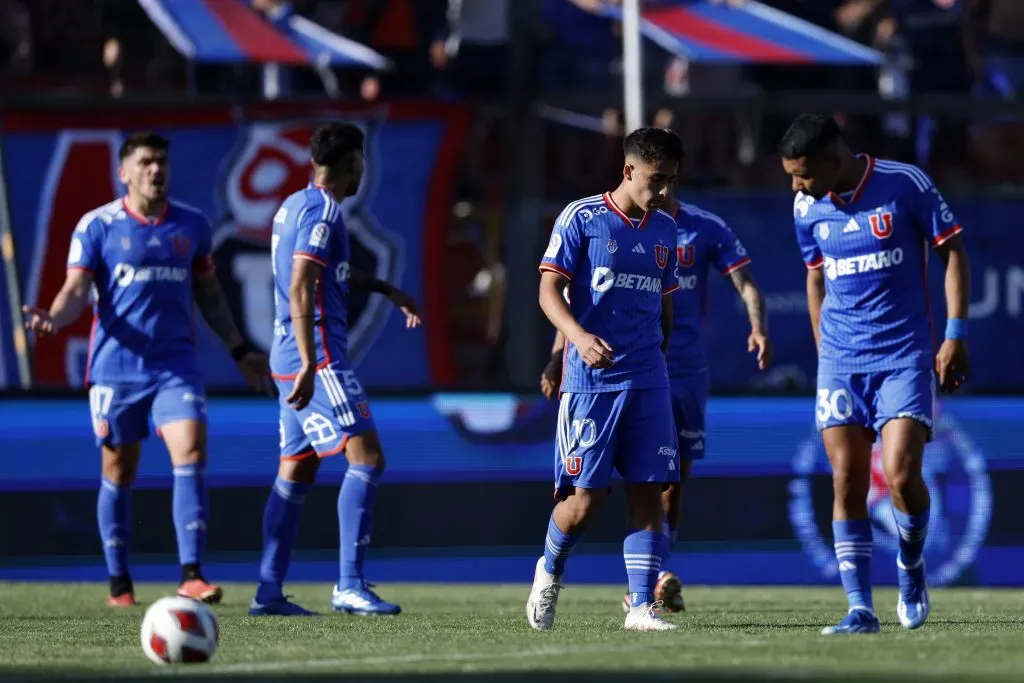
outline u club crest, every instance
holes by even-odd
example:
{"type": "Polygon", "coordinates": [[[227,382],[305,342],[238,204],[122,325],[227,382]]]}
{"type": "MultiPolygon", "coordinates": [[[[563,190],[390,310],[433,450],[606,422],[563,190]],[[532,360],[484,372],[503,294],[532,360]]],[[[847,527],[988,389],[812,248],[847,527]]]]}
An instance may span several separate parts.
{"type": "MultiPolygon", "coordinates": [[[[273,218],[283,200],[310,182],[309,141],[320,120],[254,122],[245,127],[233,154],[227,159],[221,179],[219,196],[220,220],[214,235],[215,259],[219,272],[229,274],[221,279],[226,295],[242,311],[246,334],[257,345],[269,350],[273,336],[273,308],[267,305],[267,293],[273,288],[269,252],[273,218]]],[[[377,193],[380,164],[377,143],[383,118],[362,114],[348,120],[362,129],[365,136],[366,169],[358,193],[343,202],[344,221],[349,233],[352,266],[383,280],[399,281],[404,265],[404,241],[378,223],[370,209],[377,193]]],[[[359,290],[352,290],[349,311],[349,361],[355,366],[372,345],[386,323],[390,304],[382,297],[372,297],[359,290]]]]}

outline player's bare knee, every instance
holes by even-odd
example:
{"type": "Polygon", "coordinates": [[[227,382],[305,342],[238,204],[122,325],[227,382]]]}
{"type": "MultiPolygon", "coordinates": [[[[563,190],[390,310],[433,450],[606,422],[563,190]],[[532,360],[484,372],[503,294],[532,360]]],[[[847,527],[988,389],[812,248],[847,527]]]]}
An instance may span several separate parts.
{"type": "Polygon", "coordinates": [[[205,467],[206,459],[205,449],[196,444],[176,449],[171,454],[171,458],[173,466],[177,467],[194,466],[205,467]]]}
{"type": "Polygon", "coordinates": [[[345,455],[350,465],[359,465],[371,467],[382,472],[386,467],[386,459],[378,435],[376,431],[369,431],[350,437],[346,443],[345,455]]]}
{"type": "Polygon", "coordinates": [[[139,446],[134,444],[126,446],[106,447],[102,448],[102,477],[111,482],[120,486],[128,485],[134,482],[139,462],[139,446]]]}
{"type": "Polygon", "coordinates": [[[282,459],[279,464],[278,477],[286,481],[295,483],[310,484],[314,483],[320,464],[320,460],[314,453],[298,459],[282,459]]]}
{"type": "Polygon", "coordinates": [[[562,509],[558,516],[572,528],[576,528],[584,526],[598,514],[608,494],[607,489],[589,489],[577,488],[574,493],[559,504],[562,509]]]}

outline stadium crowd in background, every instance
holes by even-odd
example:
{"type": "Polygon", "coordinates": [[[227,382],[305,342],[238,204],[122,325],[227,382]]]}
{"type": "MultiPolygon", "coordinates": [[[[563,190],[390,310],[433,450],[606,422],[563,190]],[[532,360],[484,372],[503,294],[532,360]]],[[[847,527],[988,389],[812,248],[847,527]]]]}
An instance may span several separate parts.
{"type": "MultiPolygon", "coordinates": [[[[728,103],[722,109],[688,108],[687,98],[753,95],[824,88],[904,100],[918,94],[950,93],[977,98],[1018,100],[1024,90],[1024,3],[1020,0],[768,0],[768,4],[878,49],[885,57],[882,67],[794,66],[697,63],[669,54],[648,40],[643,43],[645,91],[652,102],[648,122],[679,131],[686,148],[683,192],[715,188],[787,190],[788,181],[778,170],[774,146],[790,118],[728,103]]],[[[329,96],[366,101],[411,98],[469,100],[478,105],[474,129],[457,181],[449,248],[463,255],[461,268],[448,274],[463,373],[475,385],[501,385],[506,274],[503,262],[505,195],[508,168],[505,108],[514,29],[511,0],[249,0],[271,22],[293,11],[385,55],[395,67],[387,72],[336,69],[282,68],[276,72],[272,96],[329,96]]],[[[251,64],[189,65],[164,37],[136,0],[0,0],[0,86],[9,93],[99,98],[177,97],[190,88],[199,95],[268,96],[263,66],[251,64]]],[[[541,200],[551,207],[618,181],[621,168],[621,25],[599,14],[604,4],[619,4],[621,0],[536,0],[532,34],[533,100],[565,115],[545,120],[541,200]],[[559,98],[586,93],[604,115],[576,115],[559,98]]],[[[1024,127],[1017,119],[845,114],[839,106],[835,112],[853,149],[920,165],[947,191],[1020,192],[1024,186],[1024,127]]],[[[736,7],[746,0],[715,0],[736,7]]]]}

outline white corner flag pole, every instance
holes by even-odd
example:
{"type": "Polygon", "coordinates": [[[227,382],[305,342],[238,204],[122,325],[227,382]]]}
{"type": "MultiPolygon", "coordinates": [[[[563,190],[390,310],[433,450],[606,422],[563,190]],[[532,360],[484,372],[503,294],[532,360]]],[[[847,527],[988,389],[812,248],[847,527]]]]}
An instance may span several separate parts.
{"type": "Polygon", "coordinates": [[[622,29],[623,51],[623,83],[625,135],[643,126],[644,106],[642,76],[640,20],[640,0],[623,0],[623,24],[622,29]]]}

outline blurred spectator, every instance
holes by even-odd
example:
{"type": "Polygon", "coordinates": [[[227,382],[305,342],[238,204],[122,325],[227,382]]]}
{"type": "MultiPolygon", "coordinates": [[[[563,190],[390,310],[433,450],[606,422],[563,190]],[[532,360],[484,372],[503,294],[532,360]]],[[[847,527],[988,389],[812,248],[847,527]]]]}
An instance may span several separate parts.
{"type": "Polygon", "coordinates": [[[543,25],[541,53],[539,63],[541,92],[556,93],[574,91],[603,91],[613,87],[610,64],[621,56],[621,40],[615,33],[615,23],[597,14],[602,4],[601,0],[541,0],[543,25]]]}
{"type": "MultiPolygon", "coordinates": [[[[1024,3],[1020,0],[965,0],[966,23],[964,33],[965,52],[974,77],[974,93],[980,97],[1019,101],[1024,100],[1024,3]]],[[[1024,166],[1020,161],[1024,152],[1024,126],[1019,118],[1012,118],[982,122],[973,129],[972,146],[979,180],[993,182],[1010,182],[1024,187],[1024,166]]]]}
{"type": "Polygon", "coordinates": [[[448,33],[446,16],[447,0],[350,0],[341,3],[334,2],[318,3],[315,16],[323,16],[323,24],[337,30],[353,40],[369,45],[389,58],[394,63],[394,69],[386,73],[366,75],[360,87],[365,99],[368,94],[382,92],[388,96],[400,96],[432,92],[439,80],[439,72],[447,66],[448,59],[443,45],[448,33]]]}
{"type": "Polygon", "coordinates": [[[432,47],[432,58],[436,66],[440,62],[447,62],[452,85],[462,95],[495,97],[504,93],[507,84],[509,25],[510,18],[508,0],[448,0],[448,34],[444,44],[444,57],[436,53],[438,46],[432,47]]]}
{"type": "Polygon", "coordinates": [[[32,65],[32,51],[31,18],[29,13],[20,0],[0,0],[0,73],[18,75],[28,72],[32,65]]]}
{"type": "Polygon", "coordinates": [[[449,233],[448,252],[450,265],[447,271],[449,291],[452,298],[452,321],[461,381],[464,385],[481,387],[505,383],[508,378],[502,377],[505,304],[507,289],[506,269],[501,261],[500,227],[501,211],[483,211],[474,201],[462,200],[453,207],[453,225],[449,233]]]}

